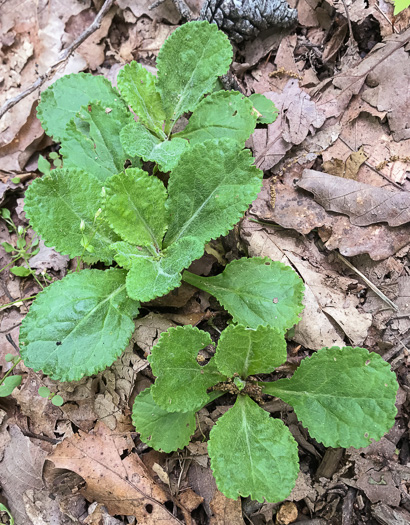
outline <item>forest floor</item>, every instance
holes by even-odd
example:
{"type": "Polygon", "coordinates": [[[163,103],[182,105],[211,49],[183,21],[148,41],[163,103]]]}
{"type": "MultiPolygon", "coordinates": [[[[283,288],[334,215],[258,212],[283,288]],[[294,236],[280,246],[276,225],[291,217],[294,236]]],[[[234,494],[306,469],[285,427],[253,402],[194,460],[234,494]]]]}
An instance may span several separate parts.
{"type": "MultiPolygon", "coordinates": [[[[388,435],[365,449],[328,449],[310,437],[287,404],[274,400],[266,401],[264,408],[287,423],[299,446],[301,471],[295,488],[286,502],[276,504],[229,500],[216,489],[203,438],[233,401],[227,394],[199,412],[198,429],[185,450],[169,454],[154,451],[140,441],[131,423],[131,406],[137,394],[154,382],[147,358],[160,333],[172,326],[191,324],[207,330],[215,339],[230,317],[212,297],[185,283],[175,292],[144,305],[129,347],[110,369],[75,383],[58,383],[19,364],[16,369],[24,378],[10,396],[0,399],[0,504],[6,505],[18,525],[61,525],[65,524],[121,525],[138,523],[133,516],[109,516],[102,496],[110,486],[117,498],[131,497],[114,486],[113,467],[136,452],[150,473],[152,485],[160,485],[170,497],[166,507],[183,523],[201,525],[279,524],[332,525],[402,525],[410,523],[409,375],[410,311],[410,111],[410,9],[393,17],[393,5],[382,0],[291,0],[298,13],[298,26],[291,31],[268,30],[251,41],[236,46],[232,71],[245,94],[260,93],[274,101],[280,117],[269,126],[259,126],[247,144],[265,175],[263,190],[238,226],[227,236],[209,244],[204,256],[193,264],[195,273],[214,276],[231,260],[246,256],[266,256],[292,266],[305,281],[305,309],[301,321],[288,338],[288,361],[278,369],[281,378],[290,376],[304,357],[325,346],[362,346],[383,356],[392,366],[400,384],[395,425],[388,435]],[[63,440],[86,440],[89,435],[100,436],[96,445],[104,456],[104,475],[92,503],[81,492],[94,467],[90,458],[85,476],[76,475],[67,458],[67,469],[56,469],[48,458],[63,440]],[[64,404],[59,408],[37,394],[42,385],[63,396],[64,404]]],[[[25,189],[38,175],[38,155],[56,159],[59,148],[44,132],[35,114],[41,91],[64,74],[83,71],[103,75],[114,83],[120,67],[134,59],[154,71],[157,53],[168,35],[183,22],[170,0],[149,11],[150,0],[117,0],[105,15],[100,28],[88,37],[43,85],[14,105],[0,120],[0,208],[8,209],[16,227],[29,227],[23,211],[25,189]]],[[[6,0],[0,3],[0,105],[23,91],[58,60],[59,53],[83,33],[96,16],[103,2],[96,0],[44,0],[40,1],[6,0]]],[[[74,263],[40,242],[38,253],[27,261],[38,278],[16,276],[7,269],[0,273],[0,378],[11,366],[4,356],[18,353],[19,327],[42,283],[63,278],[74,263]]],[[[0,239],[15,245],[17,233],[0,218],[0,239]]],[[[0,269],[9,264],[12,256],[0,247],[0,269]]],[[[187,0],[194,13],[199,14],[201,0],[187,0]]],[[[8,513],[0,511],[0,523],[10,524],[8,513]]],[[[29,228],[24,236],[29,240],[36,234],[29,228]]]]}

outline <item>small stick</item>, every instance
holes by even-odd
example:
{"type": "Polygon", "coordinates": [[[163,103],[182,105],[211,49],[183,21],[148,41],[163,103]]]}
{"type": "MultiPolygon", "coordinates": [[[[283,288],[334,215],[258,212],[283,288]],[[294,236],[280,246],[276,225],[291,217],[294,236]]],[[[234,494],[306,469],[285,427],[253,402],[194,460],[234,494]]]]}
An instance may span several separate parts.
{"type": "Polygon", "coordinates": [[[5,102],[5,103],[0,110],[0,118],[19,102],[40,87],[50,78],[54,75],[60,65],[66,62],[72,53],[92,34],[98,29],[100,28],[102,20],[113,4],[115,0],[105,0],[104,4],[96,17],[90,26],[68,47],[62,51],[56,63],[49,67],[47,71],[38,78],[34,83],[21,93],[5,102]]]}

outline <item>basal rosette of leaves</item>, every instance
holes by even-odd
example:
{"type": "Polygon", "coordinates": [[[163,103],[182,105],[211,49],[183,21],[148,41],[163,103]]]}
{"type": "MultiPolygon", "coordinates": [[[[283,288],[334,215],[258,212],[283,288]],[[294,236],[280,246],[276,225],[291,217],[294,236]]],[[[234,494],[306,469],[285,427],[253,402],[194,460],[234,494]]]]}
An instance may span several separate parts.
{"type": "MultiPolygon", "coordinates": [[[[62,77],[42,93],[37,114],[46,132],[61,144],[62,167],[51,170],[44,158],[45,175],[33,182],[26,192],[25,211],[31,225],[48,246],[90,265],[100,262],[98,269],[78,271],[51,285],[36,299],[22,325],[21,338],[22,355],[27,365],[62,381],[77,380],[109,366],[127,345],[141,303],[166,294],[180,285],[183,270],[202,255],[207,242],[227,233],[240,219],[261,188],[262,172],[253,165],[254,159],[244,145],[258,121],[271,122],[276,118],[275,107],[270,101],[257,99],[253,102],[238,92],[215,91],[218,77],[226,73],[232,59],[232,48],[226,35],[207,22],[192,22],[179,27],[168,39],[159,53],[157,78],[136,62],[126,65],[119,73],[115,88],[104,77],[81,73],[62,77]],[[187,126],[175,134],[174,125],[185,112],[192,112],[187,126]],[[147,160],[155,165],[149,172],[141,168],[147,160]],[[165,177],[156,177],[160,172],[170,174],[165,177]]],[[[226,304],[227,310],[231,308],[233,290],[226,304]]]]}
{"type": "MultiPolygon", "coordinates": [[[[298,473],[298,448],[293,436],[283,422],[273,418],[258,404],[266,394],[278,397],[293,406],[297,415],[315,439],[330,447],[364,447],[381,438],[393,426],[396,413],[395,401],[398,388],[397,380],[389,365],[379,355],[360,348],[324,348],[303,361],[291,378],[267,382],[258,381],[257,374],[269,373],[286,361],[286,343],[283,331],[267,326],[249,328],[239,324],[233,324],[224,329],[216,346],[208,334],[190,326],[172,328],[162,334],[149,358],[156,381],[135,399],[132,418],[141,440],[156,450],[170,452],[186,446],[195,430],[195,412],[223,393],[237,394],[236,402],[217,422],[210,432],[208,446],[211,465],[219,490],[229,498],[248,497],[260,501],[278,502],[287,498],[295,484],[298,473]],[[214,356],[204,365],[198,358],[198,352],[206,347],[214,356]]],[[[283,316],[291,319],[284,306],[283,316]]]]}

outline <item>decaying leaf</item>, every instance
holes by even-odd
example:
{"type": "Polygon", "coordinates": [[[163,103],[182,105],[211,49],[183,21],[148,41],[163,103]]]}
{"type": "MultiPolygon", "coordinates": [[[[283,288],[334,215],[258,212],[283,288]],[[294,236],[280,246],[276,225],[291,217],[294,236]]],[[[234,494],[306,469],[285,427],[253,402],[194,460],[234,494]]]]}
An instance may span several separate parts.
{"type": "Polygon", "coordinates": [[[137,454],[131,453],[121,460],[123,452],[132,448],[133,444],[120,435],[113,433],[100,421],[91,433],[80,432],[58,445],[52,454],[48,457],[56,467],[71,470],[83,477],[87,484],[84,490],[84,496],[91,501],[97,501],[105,505],[111,515],[132,515],[146,525],[155,524],[173,525],[182,523],[163,505],[169,499],[162,488],[155,483],[137,454]]]}
{"type": "Polygon", "coordinates": [[[395,191],[383,188],[378,188],[362,183],[333,176],[326,173],[310,170],[305,170],[297,186],[314,194],[315,199],[327,210],[348,215],[352,224],[359,226],[365,226],[386,221],[393,228],[410,222],[410,192],[401,191],[395,191]]]}

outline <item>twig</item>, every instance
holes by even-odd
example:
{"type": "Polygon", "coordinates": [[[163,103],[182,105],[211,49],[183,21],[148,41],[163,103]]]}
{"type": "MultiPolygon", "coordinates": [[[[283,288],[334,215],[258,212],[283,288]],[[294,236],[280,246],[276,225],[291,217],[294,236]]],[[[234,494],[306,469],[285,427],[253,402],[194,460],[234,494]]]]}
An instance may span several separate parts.
{"type": "MultiPolygon", "coordinates": [[[[399,307],[394,303],[380,290],[361,272],[350,263],[346,258],[336,251],[333,251],[341,261],[358,275],[360,276],[362,280],[366,283],[368,287],[393,309],[398,312],[399,307]]],[[[319,238],[319,245],[322,249],[326,247],[323,242],[319,238]]]]}
{"type": "Polygon", "coordinates": [[[342,0],[342,1],[345,11],[348,24],[349,32],[349,41],[350,43],[354,42],[354,37],[351,22],[348,8],[346,4],[345,0],[342,0]]]}
{"type": "Polygon", "coordinates": [[[44,84],[48,79],[52,78],[60,65],[66,62],[72,53],[93,33],[101,27],[102,20],[116,0],[105,0],[105,1],[101,9],[92,23],[68,48],[62,50],[56,63],[49,67],[47,71],[38,78],[34,83],[21,93],[5,102],[5,103],[0,110],[0,118],[19,102],[44,84]]]}
{"type": "Polygon", "coordinates": [[[386,303],[393,309],[398,312],[399,307],[393,302],[380,290],[361,272],[356,268],[344,257],[339,253],[335,252],[338,258],[353,271],[358,274],[361,278],[368,286],[375,293],[386,303]]]}
{"type": "Polygon", "coordinates": [[[407,346],[410,342],[410,331],[409,331],[403,336],[402,340],[399,340],[398,344],[395,345],[382,356],[385,361],[389,361],[398,353],[404,349],[408,350],[407,349],[406,344],[407,346]]]}

